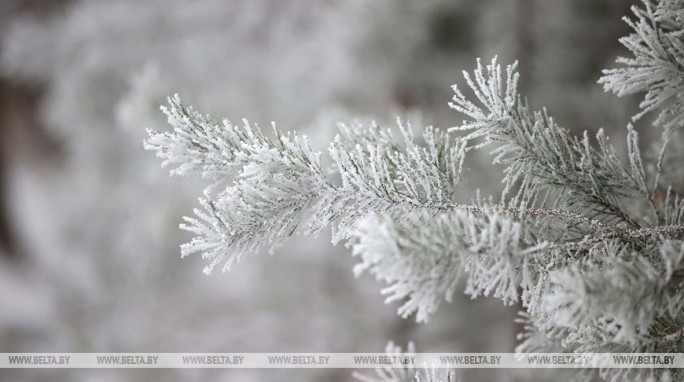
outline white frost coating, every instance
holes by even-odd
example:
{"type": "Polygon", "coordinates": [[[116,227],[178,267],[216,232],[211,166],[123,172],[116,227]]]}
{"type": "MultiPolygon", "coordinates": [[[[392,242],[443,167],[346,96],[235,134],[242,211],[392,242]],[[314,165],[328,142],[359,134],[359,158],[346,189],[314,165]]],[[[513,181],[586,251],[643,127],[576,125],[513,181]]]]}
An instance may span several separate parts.
{"type": "Polygon", "coordinates": [[[353,254],[363,260],[354,269],[355,275],[367,271],[389,284],[381,293],[389,295],[386,302],[405,301],[399,312],[404,318],[416,312],[416,320],[423,323],[435,312],[442,299],[450,301],[462,273],[466,273],[467,283],[465,292],[475,298],[481,295],[492,295],[509,304],[518,301],[519,269],[524,257],[535,252],[538,248],[525,248],[521,237],[522,229],[520,224],[495,213],[474,214],[466,211],[458,210],[434,215],[414,216],[401,222],[373,215],[361,220],[354,235],[358,240],[353,248],[353,254]]]}
{"type": "Polygon", "coordinates": [[[323,193],[329,186],[320,168],[320,154],[312,152],[306,138],[292,134],[280,135],[274,125],[275,138],[267,138],[257,126],[252,126],[246,119],[240,127],[225,121],[221,124],[188,108],[183,108],[177,95],[169,99],[170,107],[164,109],[169,121],[174,127],[174,131],[167,133],[150,132],[150,138],[144,143],[147,149],[156,150],[164,165],[174,166],[171,170],[172,174],[185,175],[191,172],[200,172],[204,178],[217,182],[231,178],[233,183],[213,197],[211,190],[217,184],[211,185],[200,202],[202,209],[195,209],[196,218],[187,217],[181,227],[197,235],[193,240],[181,247],[183,256],[199,252],[210,261],[204,272],[209,274],[218,264],[223,263],[223,270],[227,271],[247,253],[256,252],[262,247],[273,251],[295,230],[303,214],[319,194],[323,193]]]}
{"type": "Polygon", "coordinates": [[[619,40],[630,51],[633,57],[620,57],[615,61],[623,67],[603,71],[604,75],[599,82],[603,84],[606,91],[611,91],[620,96],[637,93],[645,92],[644,98],[640,105],[642,111],[636,114],[633,119],[637,119],[649,112],[662,108],[655,124],[663,127],[667,130],[681,128],[684,122],[684,99],[680,96],[684,90],[684,81],[682,77],[684,70],[684,30],[682,23],[684,12],[684,3],[680,0],[665,0],[658,2],[644,0],[644,8],[632,7],[636,20],[625,17],[625,22],[632,28],[633,33],[619,40]]]}
{"type": "MultiPolygon", "coordinates": [[[[680,352],[684,350],[684,262],[684,205],[677,156],[667,152],[667,142],[679,148],[674,130],[684,122],[681,105],[684,88],[681,1],[665,1],[655,5],[646,1],[646,10],[636,10],[635,34],[623,40],[637,58],[623,61],[628,67],[607,72],[602,83],[619,93],[647,91],[644,111],[665,107],[658,122],[668,129],[659,158],[642,158],[637,130],[628,125],[626,156],[619,155],[602,129],[592,136],[585,131],[579,138],[557,124],[546,110],[533,111],[518,93],[516,64],[503,68],[494,60],[485,67],[479,61],[473,73],[464,73],[472,98],[455,86],[451,107],[467,117],[463,124],[447,132],[427,126],[417,137],[410,126],[400,123],[397,130],[356,123],[339,125],[340,133],[330,144],[328,152],[337,169],[331,175],[320,170],[320,154],[311,150],[305,139],[291,133],[282,134],[274,127],[274,138],[267,138],[257,127],[220,124],[181,105],[177,98],[170,99],[169,120],[175,128],[174,133],[152,133],[147,145],[179,174],[196,172],[224,187],[218,194],[207,191],[195,218],[186,218],[186,228],[198,236],[183,247],[183,255],[200,252],[211,261],[206,271],[223,262],[225,270],[245,255],[263,247],[273,250],[293,233],[315,234],[332,225],[334,242],[346,241],[360,261],[354,270],[357,275],[366,271],[389,285],[383,290],[388,302],[401,301],[400,316],[415,315],[419,322],[427,321],[443,300],[450,300],[462,275],[466,284],[465,292],[473,297],[492,295],[507,304],[521,302],[525,327],[519,352],[680,352]],[[502,196],[460,205],[454,198],[467,152],[492,146],[492,162],[503,166],[504,190],[502,196]]],[[[601,376],[611,381],[665,377],[661,371],[644,369],[600,370],[601,376]]],[[[684,375],[676,370],[667,376],[682,379],[684,375]]]]}

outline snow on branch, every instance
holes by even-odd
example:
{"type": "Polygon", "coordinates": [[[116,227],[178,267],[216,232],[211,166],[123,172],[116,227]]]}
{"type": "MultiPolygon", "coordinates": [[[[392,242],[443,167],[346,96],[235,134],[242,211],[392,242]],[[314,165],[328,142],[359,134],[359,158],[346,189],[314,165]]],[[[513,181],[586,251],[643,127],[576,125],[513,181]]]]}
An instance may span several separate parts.
{"type": "Polygon", "coordinates": [[[398,122],[399,138],[392,130],[380,128],[376,125],[364,126],[357,123],[350,125],[339,124],[340,133],[330,145],[329,152],[335,164],[341,185],[321,200],[314,213],[312,224],[318,221],[336,221],[332,242],[350,238],[350,232],[354,231],[358,220],[370,212],[392,213],[398,216],[425,210],[439,211],[452,208],[465,154],[465,145],[447,132],[431,127],[425,127],[422,136],[416,137],[410,125],[398,122]]]}
{"type": "Polygon", "coordinates": [[[639,198],[647,200],[649,195],[641,158],[638,149],[636,132],[631,130],[628,138],[630,167],[626,169],[602,129],[596,136],[598,149],[594,148],[586,131],[581,140],[572,136],[568,130],[561,127],[545,111],[533,112],[517,93],[518,75],[515,71],[516,63],[506,68],[506,81],[502,81],[502,71],[495,58],[485,69],[479,61],[472,80],[470,73],[464,72],[467,83],[479,101],[480,106],[466,98],[457,86],[453,87],[455,94],[450,106],[468,117],[461,127],[451,129],[466,132],[468,140],[483,139],[473,149],[495,144],[493,163],[507,165],[504,171],[505,195],[515,192],[508,204],[524,209],[534,206],[545,192],[552,191],[562,209],[591,213],[593,217],[605,223],[621,222],[634,226],[638,225],[625,211],[619,198],[639,198]]]}
{"type": "MultiPolygon", "coordinates": [[[[516,64],[502,68],[495,60],[463,75],[472,95],[468,97],[455,85],[451,107],[467,117],[461,126],[446,131],[427,126],[417,134],[410,125],[399,122],[395,130],[372,124],[339,124],[339,133],[327,148],[334,168],[325,172],[321,167],[321,153],[311,149],[306,137],[273,129],[271,136],[245,121],[242,126],[219,122],[182,106],[177,96],[170,99],[166,111],[173,132],[152,132],[144,147],[156,151],[173,174],[198,173],[212,182],[192,217],[181,227],[197,235],[181,248],[183,255],[199,253],[209,260],[206,273],[221,263],[224,270],[250,252],[275,249],[293,234],[314,235],[331,226],[333,242],[345,241],[361,262],[354,268],[356,275],[367,272],[386,283],[387,302],[401,301],[400,316],[416,315],[417,321],[426,322],[444,300],[449,301],[463,278],[470,297],[493,295],[508,304],[522,302],[525,329],[519,351],[614,352],[680,352],[684,345],[684,262],[684,206],[679,155],[665,155],[665,144],[657,161],[642,158],[638,132],[628,125],[626,158],[620,156],[602,129],[592,138],[586,131],[579,138],[558,124],[544,109],[535,112],[518,92],[516,64]],[[465,157],[470,151],[491,147],[492,163],[503,165],[504,190],[499,200],[479,198],[471,205],[455,202],[465,157]]],[[[622,40],[635,56],[618,60],[626,67],[606,71],[602,81],[606,89],[620,94],[647,92],[638,117],[651,110],[662,110],[656,124],[666,127],[665,143],[678,136],[672,132],[684,122],[684,48],[682,32],[684,14],[681,0],[668,0],[634,9],[637,21],[627,21],[635,32],[622,40]]],[[[661,371],[600,370],[601,377],[611,380],[660,377],[661,371]]],[[[415,377],[413,371],[396,377],[415,377]]]]}
{"type": "Polygon", "coordinates": [[[684,32],[682,20],[684,19],[684,5],[681,0],[668,0],[655,3],[650,0],[644,0],[644,8],[632,7],[636,20],[625,17],[625,21],[634,32],[619,40],[631,53],[633,57],[619,57],[616,62],[623,67],[604,70],[604,75],[599,82],[603,84],[606,91],[611,91],[620,96],[642,92],[646,93],[640,105],[642,111],[633,118],[638,119],[648,112],[663,108],[654,124],[663,127],[667,130],[684,127],[684,54],[684,32]]]}
{"type": "Polygon", "coordinates": [[[265,248],[272,251],[291,235],[301,221],[302,216],[321,193],[330,186],[320,166],[320,154],[312,151],[306,138],[292,133],[282,134],[273,126],[273,138],[267,137],[258,126],[252,126],[245,120],[243,126],[236,126],[227,121],[220,124],[209,117],[182,106],[177,95],[169,100],[170,108],[163,108],[174,128],[173,132],[150,132],[150,138],[144,143],[147,149],[156,151],[158,156],[164,159],[163,165],[173,165],[172,174],[184,175],[191,172],[201,173],[203,177],[215,181],[225,180],[230,184],[217,195],[212,195],[210,185],[200,203],[203,209],[195,209],[195,217],[186,217],[182,228],[198,235],[193,240],[181,247],[183,256],[199,252],[211,261],[204,271],[208,273],[219,263],[225,262],[223,269],[228,270],[235,261],[239,261],[244,255],[265,248]]]}

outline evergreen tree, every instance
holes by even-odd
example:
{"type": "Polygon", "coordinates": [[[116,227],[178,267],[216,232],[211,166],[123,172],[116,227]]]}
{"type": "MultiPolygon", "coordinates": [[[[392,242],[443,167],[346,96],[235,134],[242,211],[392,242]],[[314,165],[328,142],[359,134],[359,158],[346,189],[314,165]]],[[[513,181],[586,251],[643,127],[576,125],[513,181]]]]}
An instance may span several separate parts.
{"type": "MultiPolygon", "coordinates": [[[[665,0],[633,8],[634,18],[626,20],[634,32],[621,40],[632,56],[618,59],[619,68],[606,70],[600,82],[615,94],[646,93],[636,119],[651,111],[660,111],[654,124],[663,130],[659,155],[642,158],[638,131],[628,125],[626,162],[620,157],[603,130],[577,137],[556,123],[546,110],[534,110],[518,92],[516,64],[503,67],[495,60],[464,74],[471,96],[455,86],[451,108],[466,116],[461,126],[445,130],[426,126],[418,135],[410,125],[398,122],[398,129],[385,129],[373,124],[339,124],[340,132],[327,149],[335,167],[330,171],[321,165],[321,152],[312,149],[306,137],[274,127],[271,135],[246,121],[241,125],[217,121],[183,105],[175,95],[164,109],[174,132],[151,132],[145,148],[155,150],[174,174],[200,173],[210,181],[194,217],[186,217],[182,228],[197,235],[181,248],[184,256],[199,252],[209,261],[205,273],[219,267],[226,271],[245,256],[263,248],[273,251],[293,234],[315,235],[332,226],[334,244],[343,240],[360,260],[355,273],[369,272],[389,285],[383,290],[388,302],[403,301],[398,313],[404,317],[415,314],[417,321],[427,321],[443,300],[450,300],[461,277],[466,279],[466,293],[474,297],[494,295],[506,304],[522,302],[525,330],[518,351],[609,352],[681,352],[684,347],[684,298],[684,206],[681,170],[678,161],[683,140],[679,131],[684,124],[684,5],[681,0],[665,0]],[[470,205],[455,201],[465,157],[474,150],[491,149],[493,163],[503,166],[504,191],[498,198],[477,196],[470,205]]],[[[663,378],[659,369],[599,370],[605,380],[663,378]]],[[[678,369],[663,372],[677,379],[683,377],[678,369]]]]}

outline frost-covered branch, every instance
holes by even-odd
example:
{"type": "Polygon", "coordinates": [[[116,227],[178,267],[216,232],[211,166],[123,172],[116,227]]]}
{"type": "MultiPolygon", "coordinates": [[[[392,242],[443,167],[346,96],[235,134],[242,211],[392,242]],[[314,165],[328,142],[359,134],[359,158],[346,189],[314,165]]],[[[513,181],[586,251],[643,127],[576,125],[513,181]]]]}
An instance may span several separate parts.
{"type": "Polygon", "coordinates": [[[432,127],[425,128],[422,136],[415,137],[411,127],[398,122],[399,138],[390,130],[381,128],[376,125],[364,126],[358,123],[348,125],[340,124],[340,133],[328,148],[335,165],[340,185],[322,197],[311,220],[311,232],[318,232],[325,224],[334,222],[333,242],[349,239],[351,232],[355,230],[357,221],[370,212],[401,214],[417,211],[449,209],[453,202],[465,153],[465,145],[446,132],[432,127]]]}
{"type": "Polygon", "coordinates": [[[244,126],[236,126],[227,121],[220,124],[213,120],[181,105],[179,98],[175,96],[169,100],[171,107],[163,109],[174,128],[173,132],[158,133],[150,131],[150,137],[145,143],[146,148],[157,152],[158,156],[164,159],[163,165],[174,165],[170,173],[183,175],[193,172],[201,173],[203,177],[216,182],[227,181],[230,185],[214,196],[209,187],[200,201],[202,209],[195,209],[195,218],[185,217],[186,223],[180,227],[198,235],[190,242],[182,246],[183,256],[198,252],[211,261],[205,270],[208,274],[218,263],[225,262],[222,269],[227,270],[246,253],[254,252],[265,247],[272,251],[293,232],[316,199],[330,187],[320,165],[320,154],[312,151],[306,138],[293,134],[282,134],[273,126],[274,136],[270,139],[259,128],[244,121],[244,126]]]}
{"type": "Polygon", "coordinates": [[[428,126],[418,140],[409,126],[399,123],[399,138],[391,130],[355,123],[349,126],[341,125],[341,133],[330,146],[330,154],[336,166],[337,179],[332,179],[321,169],[319,152],[312,151],[306,138],[290,133],[282,134],[274,127],[273,138],[268,137],[258,128],[245,121],[243,126],[234,125],[227,121],[220,123],[180,104],[179,97],[169,99],[170,107],[163,109],[174,128],[173,132],[151,132],[145,146],[164,160],[163,165],[172,165],[171,174],[198,173],[213,182],[200,201],[202,208],[194,210],[196,217],[188,218],[182,228],[198,235],[181,249],[184,255],[200,252],[212,262],[204,271],[209,272],[219,263],[225,262],[223,269],[227,270],[246,253],[255,252],[264,247],[273,250],[293,233],[315,234],[333,223],[335,241],[350,239],[357,220],[373,211],[401,214],[404,210],[443,209],[452,202],[464,155],[464,145],[443,131],[428,126]],[[224,190],[213,192],[223,184],[228,184],[224,190]]]}
{"type": "Polygon", "coordinates": [[[603,84],[606,91],[611,91],[620,96],[637,93],[645,92],[644,98],[640,105],[642,111],[634,116],[636,120],[651,111],[662,109],[655,123],[667,130],[684,126],[684,54],[684,29],[682,25],[684,4],[679,0],[665,0],[657,2],[644,0],[644,8],[632,7],[636,20],[625,17],[625,22],[632,28],[633,33],[619,40],[631,53],[633,57],[619,57],[616,62],[623,66],[619,68],[604,70],[604,75],[599,82],[603,84]]]}
{"type": "Polygon", "coordinates": [[[461,273],[466,273],[467,282],[466,293],[474,297],[491,294],[507,303],[518,301],[518,287],[520,283],[520,266],[526,255],[534,253],[544,247],[546,243],[535,246],[525,246],[523,228],[521,224],[492,212],[485,214],[474,214],[460,209],[452,212],[435,215],[416,216],[400,220],[372,215],[361,221],[355,234],[358,240],[353,249],[353,255],[361,257],[362,262],[355,267],[355,273],[367,271],[391,285],[382,291],[389,296],[386,301],[405,301],[398,313],[405,317],[417,311],[417,321],[427,321],[429,315],[435,311],[443,298],[450,302],[461,273]]]}
{"type": "MultiPolygon", "coordinates": [[[[275,130],[272,138],[247,123],[240,127],[203,116],[182,106],[176,97],[166,112],[175,131],[152,134],[145,147],[155,150],[176,175],[197,172],[213,182],[200,202],[203,208],[182,227],[198,235],[182,248],[184,254],[200,252],[211,260],[207,272],[223,261],[225,269],[246,254],[264,248],[272,250],[294,233],[312,235],[332,226],[333,242],[346,241],[360,261],[354,273],[368,272],[389,285],[383,290],[388,302],[402,301],[399,314],[405,317],[415,313],[417,321],[426,322],[443,300],[450,301],[461,279],[465,279],[465,292],[473,297],[493,295],[508,304],[519,301],[525,309],[521,351],[614,352],[680,352],[684,345],[681,327],[684,323],[684,202],[679,157],[663,150],[655,161],[642,158],[638,132],[628,125],[625,157],[620,156],[602,129],[593,138],[585,131],[580,138],[558,124],[545,109],[535,112],[518,92],[516,64],[503,68],[494,60],[486,67],[479,63],[473,73],[463,73],[472,97],[455,87],[451,107],[467,117],[461,126],[445,131],[428,126],[416,135],[410,125],[399,123],[395,130],[357,123],[339,126],[340,132],[327,149],[335,169],[329,173],[321,169],[321,154],[311,149],[305,138],[275,130]],[[477,199],[473,204],[458,203],[456,196],[466,154],[489,146],[493,162],[503,165],[504,190],[499,198],[477,199]]],[[[666,127],[665,142],[679,148],[674,131],[684,120],[681,96],[684,55],[681,30],[684,23],[681,1],[665,1],[634,10],[638,20],[630,23],[635,33],[622,40],[636,58],[619,60],[627,67],[605,72],[604,87],[620,94],[646,91],[641,111],[663,110],[657,123],[666,127]]],[[[650,373],[601,370],[602,377],[640,379],[650,373]]]]}
{"type": "Polygon", "coordinates": [[[637,142],[637,134],[632,129],[628,137],[630,165],[629,170],[624,166],[602,129],[596,136],[599,149],[593,147],[586,131],[582,140],[572,137],[568,130],[560,127],[545,111],[533,112],[517,93],[518,76],[515,71],[516,65],[507,66],[505,82],[502,79],[502,71],[495,58],[485,69],[479,62],[473,78],[468,73],[464,73],[467,82],[481,105],[474,103],[464,96],[458,87],[454,86],[455,95],[451,107],[469,117],[461,127],[452,129],[468,132],[467,139],[471,140],[479,138],[484,140],[473,149],[495,144],[493,163],[507,165],[504,171],[505,195],[516,190],[509,203],[522,209],[532,207],[543,198],[544,193],[552,192],[559,207],[565,210],[581,212],[606,223],[623,222],[633,226],[639,226],[628,214],[620,203],[620,198],[639,198],[649,194],[637,142]]]}

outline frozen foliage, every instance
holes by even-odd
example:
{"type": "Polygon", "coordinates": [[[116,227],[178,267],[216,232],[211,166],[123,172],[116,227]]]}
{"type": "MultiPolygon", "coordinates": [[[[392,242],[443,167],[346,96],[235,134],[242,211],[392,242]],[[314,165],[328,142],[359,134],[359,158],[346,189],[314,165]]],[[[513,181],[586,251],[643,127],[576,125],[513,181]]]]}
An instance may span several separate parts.
{"type": "Polygon", "coordinates": [[[352,238],[356,222],[370,211],[385,212],[406,208],[439,211],[448,208],[459,174],[465,148],[442,131],[427,127],[422,138],[426,145],[417,144],[409,126],[399,124],[401,138],[394,137],[390,130],[379,129],[376,125],[366,126],[356,122],[348,126],[340,125],[341,131],[329,148],[339,179],[330,179],[320,166],[320,153],[312,151],[306,138],[290,133],[282,134],[274,127],[272,138],[265,135],[258,126],[250,126],[247,121],[241,128],[225,120],[222,124],[181,105],[178,97],[170,98],[170,107],[164,109],[175,131],[164,133],[151,132],[145,147],[156,151],[166,165],[173,165],[172,174],[201,173],[203,177],[214,181],[201,201],[204,210],[196,210],[197,219],[190,218],[184,227],[200,235],[184,247],[184,253],[202,252],[213,261],[207,273],[228,254],[225,270],[243,255],[265,245],[272,250],[294,232],[314,234],[335,222],[334,241],[352,238]],[[225,181],[230,185],[213,196],[212,190],[225,181]]]}
{"type": "Polygon", "coordinates": [[[362,262],[356,266],[355,273],[366,270],[391,285],[382,291],[390,296],[386,301],[406,301],[398,312],[405,317],[415,312],[419,321],[427,321],[430,314],[434,312],[442,299],[450,301],[460,275],[465,272],[467,279],[466,293],[474,297],[492,294],[508,303],[517,302],[518,273],[515,269],[521,258],[540,249],[535,247],[522,248],[522,225],[495,212],[480,210],[476,213],[460,210],[446,213],[434,214],[427,213],[411,215],[407,218],[400,220],[387,215],[381,219],[372,215],[360,221],[355,236],[359,240],[354,246],[354,254],[362,257],[362,262]]]}
{"type": "MultiPolygon", "coordinates": [[[[170,133],[151,132],[145,146],[174,166],[172,173],[198,172],[213,182],[200,201],[203,208],[182,227],[198,235],[182,248],[185,254],[199,252],[210,259],[209,272],[219,261],[226,267],[261,246],[273,249],[294,233],[315,234],[332,225],[334,243],[344,239],[361,261],[355,272],[367,271],[388,283],[388,301],[403,301],[399,311],[403,317],[415,313],[417,321],[427,321],[443,299],[450,300],[460,276],[466,278],[466,292],[473,297],[491,294],[507,303],[522,302],[525,327],[519,351],[613,352],[681,352],[684,347],[684,299],[684,207],[680,184],[663,183],[674,179],[669,168],[678,166],[666,149],[684,120],[681,105],[684,87],[681,2],[666,1],[635,10],[634,34],[623,40],[635,58],[619,60],[628,67],[605,72],[604,85],[620,94],[646,91],[643,111],[662,110],[657,122],[667,130],[660,155],[654,159],[642,159],[638,132],[628,125],[626,161],[601,129],[593,137],[586,131],[579,138],[556,123],[546,110],[534,111],[518,92],[516,64],[502,68],[495,59],[486,67],[479,63],[473,73],[465,73],[469,96],[455,86],[451,107],[467,117],[461,125],[446,132],[428,126],[420,137],[401,122],[396,130],[358,124],[340,125],[340,133],[327,148],[334,165],[332,171],[322,171],[319,153],[311,149],[304,138],[276,130],[269,138],[256,127],[222,124],[182,106],[174,97],[166,113],[175,130],[170,133]],[[503,166],[504,191],[499,198],[478,199],[472,204],[458,204],[454,198],[466,154],[490,147],[493,163],[503,166]]],[[[599,371],[606,380],[682,377],[678,370],[621,369],[599,371]]],[[[403,376],[386,375],[388,380],[402,380],[403,376]]],[[[582,377],[594,378],[588,370],[582,377]]]]}
{"type": "MultiPolygon", "coordinates": [[[[500,69],[494,60],[486,70],[479,64],[473,81],[465,72],[466,81],[482,105],[471,103],[456,86],[452,108],[469,117],[458,130],[470,132],[465,139],[485,138],[475,149],[495,142],[499,145],[491,152],[494,156],[493,163],[506,165],[504,180],[505,185],[504,196],[515,190],[508,204],[512,207],[529,208],[544,198],[545,191],[553,191],[561,208],[569,213],[576,209],[587,210],[587,216],[605,214],[630,224],[630,219],[622,210],[616,197],[620,196],[629,197],[647,193],[641,158],[636,146],[638,139],[635,131],[629,130],[630,168],[623,168],[620,159],[601,129],[597,135],[598,151],[591,145],[588,133],[585,132],[582,140],[572,137],[569,131],[561,127],[544,111],[539,112],[531,111],[517,94],[517,77],[514,65],[508,67],[505,84],[502,80],[500,69]]],[[[582,216],[567,216],[600,228],[601,223],[582,216]]]]}
{"type": "Polygon", "coordinates": [[[227,177],[235,180],[234,184],[224,190],[212,201],[209,189],[205,198],[200,200],[203,209],[194,210],[198,218],[185,218],[187,223],[181,227],[199,235],[190,243],[183,245],[182,250],[183,256],[201,251],[212,262],[204,271],[209,272],[229,254],[223,269],[228,270],[234,261],[240,261],[243,254],[256,251],[265,246],[272,252],[296,228],[304,213],[312,204],[318,196],[330,187],[323,175],[320,164],[320,155],[311,151],[307,139],[293,134],[281,135],[273,125],[274,137],[269,139],[256,125],[252,127],[246,120],[243,126],[232,125],[229,121],[219,125],[210,119],[180,105],[180,100],[176,97],[171,100],[171,109],[166,110],[170,123],[176,127],[173,133],[154,134],[145,147],[157,150],[159,156],[165,159],[164,165],[176,165],[171,173],[183,175],[193,171],[200,171],[203,177],[217,182],[227,177]]]}
{"type": "Polygon", "coordinates": [[[616,62],[625,66],[604,71],[604,76],[600,81],[606,89],[612,91],[621,96],[627,94],[646,92],[645,96],[640,106],[643,110],[634,117],[639,118],[651,110],[662,109],[655,123],[668,129],[681,127],[684,123],[684,100],[681,96],[684,89],[681,74],[684,69],[684,46],[682,24],[684,20],[684,3],[680,0],[663,0],[656,4],[651,0],[644,0],[644,9],[636,7],[631,8],[637,20],[624,19],[632,28],[634,33],[620,39],[621,43],[630,50],[634,57],[620,57],[616,62]]]}

